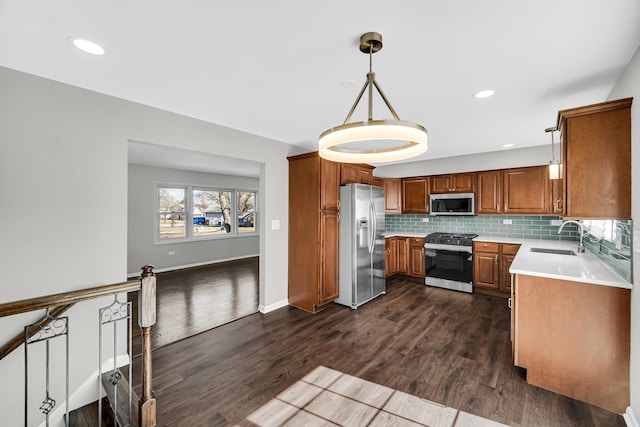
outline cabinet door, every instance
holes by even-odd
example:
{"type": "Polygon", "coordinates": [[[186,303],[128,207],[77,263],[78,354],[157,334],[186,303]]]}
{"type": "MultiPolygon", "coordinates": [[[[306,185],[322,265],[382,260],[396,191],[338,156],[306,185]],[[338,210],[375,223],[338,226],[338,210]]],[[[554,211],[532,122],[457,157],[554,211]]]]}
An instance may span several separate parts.
{"type": "Polygon", "coordinates": [[[429,213],[429,177],[420,177],[418,178],[408,178],[402,179],[402,213],[429,213]]]}
{"type": "Polygon", "coordinates": [[[320,184],[321,188],[320,201],[320,206],[322,210],[329,209],[335,210],[337,211],[339,207],[339,192],[340,170],[339,163],[329,161],[322,159],[321,162],[321,169],[320,184]]]}
{"type": "Polygon", "coordinates": [[[339,294],[339,278],[338,274],[339,258],[339,226],[338,211],[330,210],[320,212],[320,234],[320,279],[318,305],[323,305],[336,299],[339,294]]]}
{"type": "Polygon", "coordinates": [[[390,275],[392,275],[398,272],[398,239],[394,237],[389,239],[390,241],[389,261],[390,261],[389,271],[390,275]]]}
{"type": "Polygon", "coordinates": [[[473,263],[474,269],[473,273],[474,277],[474,286],[495,289],[499,289],[499,261],[498,263],[499,254],[495,253],[477,252],[473,254],[473,263]]]}
{"type": "Polygon", "coordinates": [[[502,171],[497,170],[495,171],[478,172],[477,175],[478,187],[476,201],[476,212],[479,214],[496,214],[501,213],[502,203],[502,180],[501,175],[502,171]]]}
{"type": "Polygon", "coordinates": [[[398,178],[386,178],[383,182],[384,189],[385,193],[385,214],[402,214],[401,193],[401,180],[398,178]]]}
{"type": "Polygon", "coordinates": [[[407,239],[399,237],[397,240],[397,257],[396,255],[397,268],[396,272],[402,274],[408,274],[408,248],[407,239]]]}
{"type": "Polygon", "coordinates": [[[549,212],[549,187],[548,170],[547,166],[532,167],[503,170],[503,212],[506,214],[545,214],[549,212]]]}
{"type": "Polygon", "coordinates": [[[383,179],[375,176],[373,176],[371,180],[371,185],[379,187],[383,187],[383,179]]]}
{"type": "Polygon", "coordinates": [[[340,166],[340,185],[352,183],[358,183],[358,168],[356,165],[343,163],[340,166]]]}
{"type": "Polygon", "coordinates": [[[475,187],[475,183],[476,173],[462,173],[458,174],[452,175],[451,182],[452,188],[454,192],[467,193],[474,192],[475,187]]]}
{"type": "Polygon", "coordinates": [[[562,139],[566,146],[566,157],[562,160],[565,164],[566,192],[566,216],[574,218],[590,218],[631,219],[631,99],[613,101],[595,106],[588,106],[558,113],[566,120],[566,125],[561,128],[563,132],[562,139]]]}
{"type": "Polygon", "coordinates": [[[372,181],[372,174],[370,169],[360,168],[358,168],[358,183],[371,185],[372,181]]]}
{"type": "Polygon", "coordinates": [[[509,269],[516,255],[502,255],[500,259],[501,260],[500,271],[500,276],[499,290],[509,293],[511,292],[511,276],[509,272],[509,269]]]}
{"type": "Polygon", "coordinates": [[[408,275],[416,277],[424,277],[425,275],[424,245],[424,239],[416,238],[409,238],[409,262],[408,275]]]}
{"type": "Polygon", "coordinates": [[[431,192],[436,194],[441,193],[446,193],[451,192],[453,188],[452,183],[452,175],[441,175],[439,176],[430,176],[431,186],[431,192]]]}

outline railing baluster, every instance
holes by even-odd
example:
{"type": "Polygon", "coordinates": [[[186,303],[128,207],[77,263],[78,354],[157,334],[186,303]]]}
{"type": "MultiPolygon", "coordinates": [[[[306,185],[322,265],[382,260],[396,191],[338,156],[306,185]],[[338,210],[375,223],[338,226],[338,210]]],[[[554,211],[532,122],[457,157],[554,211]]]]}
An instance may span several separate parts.
{"type": "Polygon", "coordinates": [[[143,371],[142,384],[143,390],[139,405],[139,427],[151,427],[156,426],[156,400],[152,388],[152,334],[151,336],[152,327],[156,322],[156,277],[152,270],[154,266],[146,265],[142,268],[141,283],[138,300],[138,318],[139,324],[142,330],[142,345],[143,371]]]}

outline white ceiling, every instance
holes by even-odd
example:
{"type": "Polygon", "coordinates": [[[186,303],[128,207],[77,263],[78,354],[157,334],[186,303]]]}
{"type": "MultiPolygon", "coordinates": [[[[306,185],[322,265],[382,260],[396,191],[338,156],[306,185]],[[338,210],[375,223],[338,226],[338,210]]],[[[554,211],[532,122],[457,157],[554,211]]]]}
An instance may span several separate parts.
{"type": "MultiPolygon", "coordinates": [[[[499,150],[504,143],[519,148],[551,143],[544,129],[555,124],[557,110],[604,101],[640,43],[640,2],[636,0],[515,0],[393,1],[329,0],[310,2],[288,0],[228,2],[196,0],[182,2],[165,0],[107,1],[0,0],[0,65],[304,147],[315,151],[319,133],[343,122],[363,82],[368,68],[368,57],[357,50],[361,33],[375,30],[383,35],[384,49],[373,56],[373,68],[380,84],[401,119],[423,124],[429,130],[429,150],[418,159],[430,159],[499,150]],[[97,58],[75,49],[67,39],[72,34],[96,41],[106,49],[106,55],[97,58]],[[472,98],[473,93],[484,88],[496,89],[496,95],[483,101],[472,98]],[[343,88],[341,81],[355,80],[358,86],[343,88]]],[[[389,112],[376,103],[374,118],[389,118],[389,112]]],[[[353,120],[365,119],[359,108],[353,120]]]]}

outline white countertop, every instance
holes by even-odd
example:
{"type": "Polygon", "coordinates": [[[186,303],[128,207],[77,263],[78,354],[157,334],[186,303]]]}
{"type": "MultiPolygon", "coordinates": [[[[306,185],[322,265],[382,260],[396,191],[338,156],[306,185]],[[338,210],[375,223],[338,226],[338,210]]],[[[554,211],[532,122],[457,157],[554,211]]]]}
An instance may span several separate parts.
{"type": "Polygon", "coordinates": [[[479,236],[473,241],[522,244],[512,263],[509,271],[513,274],[520,274],[587,283],[628,289],[632,289],[632,284],[619,275],[593,254],[588,251],[581,253],[577,253],[577,242],[527,239],[502,238],[479,236]],[[531,252],[532,247],[541,248],[574,250],[577,256],[531,252]]]}
{"type": "Polygon", "coordinates": [[[423,232],[424,233],[403,232],[388,232],[384,234],[385,238],[394,237],[413,237],[424,238],[426,234],[423,232]]]}

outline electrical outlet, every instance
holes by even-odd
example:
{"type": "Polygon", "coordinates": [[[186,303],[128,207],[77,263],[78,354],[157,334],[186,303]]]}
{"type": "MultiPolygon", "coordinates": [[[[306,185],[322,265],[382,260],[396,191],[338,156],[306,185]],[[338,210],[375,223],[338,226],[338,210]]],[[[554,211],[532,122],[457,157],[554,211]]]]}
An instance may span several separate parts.
{"type": "Polygon", "coordinates": [[[276,230],[280,229],[280,220],[272,220],[272,230],[276,230]]]}
{"type": "Polygon", "coordinates": [[[422,222],[427,223],[429,222],[429,218],[422,218],[422,222]]]}
{"type": "Polygon", "coordinates": [[[513,224],[513,220],[511,219],[503,219],[503,224],[507,225],[511,225],[513,224]]]}
{"type": "Polygon", "coordinates": [[[168,251],[168,255],[170,256],[174,256],[175,255],[175,251],[171,250],[172,251],[168,251]]]}
{"type": "Polygon", "coordinates": [[[562,224],[562,220],[550,220],[550,225],[553,226],[560,226],[562,224]]]}

